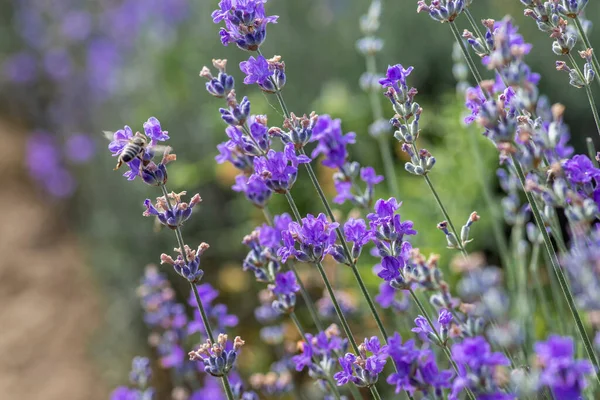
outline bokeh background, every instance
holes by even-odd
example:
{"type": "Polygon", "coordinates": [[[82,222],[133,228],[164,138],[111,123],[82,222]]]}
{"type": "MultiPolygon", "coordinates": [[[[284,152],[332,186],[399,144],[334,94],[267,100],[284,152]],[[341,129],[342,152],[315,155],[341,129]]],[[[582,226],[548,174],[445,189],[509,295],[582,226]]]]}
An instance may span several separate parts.
{"type": "MultiPolygon", "coordinates": [[[[127,124],[140,131],[147,118],[155,115],[169,133],[179,160],[170,167],[170,190],[201,194],[203,201],[183,230],[189,243],[206,241],[212,244],[204,259],[205,279],[220,290],[219,300],[241,319],[238,329],[250,345],[240,363],[243,374],[268,369],[273,353],[260,344],[254,312],[258,285],[240,269],[245,250],[240,240],[262,221],[262,214],[230,189],[236,171],[215,163],[216,145],[224,139],[224,127],[217,110],[221,102],[207,94],[198,72],[214,58],[227,58],[239,89],[252,100],[253,113],[268,113],[270,125],[282,124],[275,100],[253,87],[241,87],[241,73],[236,66],[249,54],[219,44],[218,29],[209,16],[217,0],[12,0],[0,2],[0,168],[2,172],[0,242],[0,393],[10,399],[104,399],[114,386],[126,382],[131,358],[138,354],[153,357],[136,290],[145,266],[176,245],[171,232],[157,230],[150,219],[141,218],[143,199],[157,197],[157,191],[138,182],[131,183],[112,170],[115,162],[108,152],[102,130],[118,130],[127,124]]],[[[492,263],[496,261],[495,246],[479,188],[479,178],[495,187],[496,153],[482,138],[484,171],[474,171],[469,130],[461,123],[464,110],[452,74],[452,39],[446,27],[416,13],[416,0],[384,0],[380,35],[386,43],[378,58],[380,72],[389,63],[415,66],[410,83],[419,89],[419,102],[424,107],[422,140],[438,161],[432,177],[456,221],[464,219],[475,209],[483,216],[472,249],[482,250],[492,263]]],[[[361,36],[357,21],[371,2],[360,0],[269,0],[267,13],[281,16],[277,25],[271,26],[262,52],[267,56],[278,54],[285,60],[288,79],[284,95],[296,115],[313,111],[342,119],[344,131],[356,131],[359,145],[350,150],[352,157],[383,172],[375,140],[366,133],[372,117],[367,94],[358,85],[366,64],[354,45],[361,36]]],[[[567,106],[566,121],[571,127],[573,146],[584,153],[584,139],[595,131],[584,93],[568,85],[567,75],[556,71],[549,39],[523,16],[519,0],[477,0],[471,9],[476,17],[498,19],[512,14],[524,37],[535,46],[528,59],[533,70],[542,73],[541,92],[567,106]]],[[[434,227],[442,218],[421,180],[403,172],[403,154],[391,139],[399,177],[403,218],[414,220],[419,233],[414,246],[441,254],[442,265],[450,264],[454,253],[444,248],[444,238],[434,227]]],[[[321,211],[306,177],[301,177],[293,190],[304,213],[321,211]]],[[[322,288],[307,266],[300,267],[315,299],[322,295],[322,288]]],[[[358,301],[345,270],[330,270],[340,284],[358,301]]],[[[187,294],[187,285],[168,269],[164,269],[182,300],[187,294]]],[[[378,283],[367,261],[360,267],[374,294],[378,283]]],[[[333,194],[331,171],[319,165],[318,171],[329,194],[333,194]]],[[[587,10],[588,17],[600,15],[600,5],[592,1],[587,10]]],[[[273,199],[273,212],[287,211],[283,200],[273,199]]],[[[165,394],[169,389],[168,378],[159,382],[165,394]]],[[[380,185],[377,197],[387,197],[385,185],[380,185]]],[[[337,209],[344,216],[352,211],[348,205],[337,209]]],[[[362,321],[359,312],[350,318],[358,326],[362,321]]],[[[297,339],[291,328],[287,339],[297,339]]],[[[590,38],[600,47],[597,34],[590,38]]]]}

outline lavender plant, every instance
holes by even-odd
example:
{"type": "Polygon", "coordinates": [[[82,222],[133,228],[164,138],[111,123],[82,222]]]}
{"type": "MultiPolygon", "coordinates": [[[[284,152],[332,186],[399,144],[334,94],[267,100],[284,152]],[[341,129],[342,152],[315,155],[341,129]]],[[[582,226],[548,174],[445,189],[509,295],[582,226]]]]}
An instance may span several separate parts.
{"type": "MultiPolygon", "coordinates": [[[[267,374],[255,373],[250,379],[251,385],[269,398],[287,395],[294,389],[290,370],[307,371],[326,399],[343,399],[341,388],[348,388],[352,397],[361,400],[368,390],[373,399],[391,398],[379,391],[401,393],[409,399],[508,399],[542,397],[564,400],[595,397],[598,383],[588,384],[587,376],[600,373],[588,330],[598,331],[597,262],[600,170],[591,158],[573,154],[561,104],[550,105],[537,88],[540,77],[523,60],[532,51],[510,18],[482,21],[483,32],[470,14],[471,1],[451,0],[418,1],[418,12],[426,12],[436,21],[449,24],[464,58],[455,71],[466,98],[467,124],[477,124],[499,152],[498,179],[506,196],[502,202],[505,220],[511,229],[510,246],[501,229],[494,230],[497,237],[503,239],[501,260],[509,282],[505,290],[502,269],[488,265],[484,256],[467,252],[466,245],[477,238],[472,231],[481,214],[473,211],[458,231],[431,179],[437,159],[420,145],[422,108],[416,101],[417,90],[409,85],[408,77],[419,72],[401,64],[390,65],[384,77],[378,77],[374,55],[383,47],[376,36],[382,4],[375,0],[360,23],[364,37],[356,45],[367,61],[367,73],[360,81],[369,92],[374,120],[369,131],[377,137],[392,198],[378,198],[375,187],[385,179],[371,167],[364,167],[352,160],[349,145],[358,141],[356,133],[343,133],[341,120],[313,112],[299,116],[288,109],[282,90],[290,76],[280,55],[267,59],[262,52],[268,25],[279,21],[277,16],[268,16],[266,0],[222,0],[211,16],[220,27],[221,42],[253,54],[239,65],[246,85],[256,85],[268,98],[276,98],[284,119],[280,126],[270,126],[268,116],[252,114],[253,105],[247,96],[238,101],[233,74],[226,72],[227,60],[213,59],[216,76],[205,66],[201,72],[208,94],[225,101],[219,112],[228,139],[217,146],[217,163],[229,163],[239,172],[232,187],[263,213],[266,221],[241,240],[249,250],[241,265],[264,287],[255,316],[264,325],[260,337],[284,354],[267,374]],[[401,205],[387,133],[393,128],[406,156],[405,171],[424,179],[445,220],[438,224],[449,248],[459,251],[455,265],[462,276],[458,282],[440,268],[438,255],[425,256],[412,242],[418,225],[396,213],[401,205]],[[342,273],[351,270],[379,336],[369,331],[369,324],[357,325],[340,299],[344,279],[332,282],[323,263],[331,263],[342,273]],[[550,334],[565,317],[556,311],[563,298],[548,299],[539,268],[542,243],[546,247],[548,275],[557,282],[576,324],[562,331],[575,337],[550,334]],[[328,297],[324,301],[335,311],[336,323],[326,328],[299,270],[316,267],[328,297]],[[334,170],[335,204],[351,203],[356,208],[349,219],[335,213],[311,163],[320,158],[323,166],[334,170]],[[317,212],[302,214],[292,193],[305,170],[321,203],[317,212]],[[412,316],[414,323],[390,334],[377,305],[412,316]],[[281,349],[285,334],[278,318],[290,318],[300,338],[295,356],[281,349]],[[373,264],[367,253],[378,259],[373,270],[380,281],[380,294],[373,300],[358,265],[373,264]],[[285,197],[291,212],[272,217],[268,204],[279,196],[285,197]],[[385,127],[378,89],[388,99],[395,114],[385,127]],[[495,76],[484,81],[468,47],[495,76]],[[304,305],[317,334],[310,334],[297,313],[304,305]],[[460,34],[456,25],[464,16],[473,30],[460,34]],[[546,329],[542,334],[535,332],[533,318],[542,318],[546,329]],[[467,88],[466,66],[473,74],[477,86],[467,88]],[[535,285],[537,300],[527,292],[530,281],[535,285]],[[568,224],[567,236],[559,223],[563,214],[568,224]],[[407,310],[409,297],[419,311],[407,310]],[[575,351],[575,339],[588,358],[575,351]],[[367,337],[359,344],[355,331],[367,337]]],[[[216,297],[212,288],[199,284],[204,275],[199,263],[208,245],[202,242],[196,251],[185,245],[181,229],[201,200],[198,194],[185,203],[185,193],[167,192],[167,164],[176,158],[167,148],[158,164],[154,161],[157,145],[170,137],[152,117],[144,126],[145,134],[134,134],[129,127],[115,133],[109,150],[130,168],[124,175],[130,181],[139,177],[148,185],[161,187],[162,193],[155,204],[146,199],[144,216],[152,216],[175,233],[178,245],[175,256],[161,255],[161,264],[169,264],[190,284],[197,315],[190,321],[155,268],[148,270],[142,298],[149,327],[157,332],[155,344],[163,366],[192,381],[199,369],[222,380],[227,399],[257,399],[254,392],[244,392],[240,382],[230,383],[243,342],[238,336],[232,343],[224,332],[215,339],[211,325],[222,332],[238,323],[223,305],[212,305],[216,297]],[[182,359],[189,335],[200,332],[205,343],[189,352],[191,364],[182,359]]],[[[522,1],[541,28],[552,31],[555,53],[570,54],[576,43],[575,34],[567,30],[566,16],[579,28],[580,14],[587,1],[522,1]]],[[[590,93],[596,62],[583,28],[577,31],[585,45],[583,73],[572,59],[571,82],[590,93]]],[[[139,390],[146,390],[147,377],[142,384],[133,379],[139,390]]],[[[589,102],[597,120],[592,94],[589,102]]],[[[442,240],[426,238],[441,247],[442,240]]]]}

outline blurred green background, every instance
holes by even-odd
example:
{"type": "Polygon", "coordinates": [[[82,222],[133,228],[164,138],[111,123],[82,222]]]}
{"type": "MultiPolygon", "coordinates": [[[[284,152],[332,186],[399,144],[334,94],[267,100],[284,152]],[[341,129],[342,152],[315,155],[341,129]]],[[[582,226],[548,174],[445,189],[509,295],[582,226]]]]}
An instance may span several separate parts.
{"type": "MultiPolygon", "coordinates": [[[[240,240],[262,221],[262,214],[230,189],[236,171],[215,163],[216,145],[224,140],[224,124],[219,117],[220,100],[210,97],[198,72],[214,58],[228,58],[228,72],[236,78],[238,96],[247,95],[252,101],[252,112],[268,114],[271,127],[283,122],[274,98],[265,96],[255,87],[245,87],[237,65],[249,55],[232,46],[223,48],[210,15],[217,1],[172,0],[163,8],[129,0],[131,8],[120,9],[119,21],[108,29],[102,24],[117,17],[105,12],[127,1],[42,2],[13,0],[0,4],[0,64],[5,66],[0,88],[0,128],[5,142],[2,165],[9,182],[3,186],[3,209],[13,217],[2,232],[6,257],[2,264],[1,276],[28,278],[4,279],[4,302],[19,302],[9,287],[24,297],[43,286],[47,292],[29,305],[36,314],[47,312],[40,304],[66,292],[75,293],[58,313],[68,315],[72,304],[91,302],[81,313],[86,339],[79,343],[82,362],[92,366],[88,374],[99,387],[93,398],[105,398],[110,388],[126,381],[132,355],[151,354],[135,289],[145,265],[157,262],[160,254],[176,246],[173,234],[165,230],[157,231],[150,219],[142,218],[142,201],[160,194],[139,182],[129,183],[113,170],[115,160],[109,155],[101,131],[121,129],[126,124],[139,131],[148,117],[156,116],[170,135],[178,160],[170,168],[170,190],[201,194],[203,201],[183,230],[189,244],[207,241],[212,246],[203,259],[205,278],[221,291],[219,299],[241,318],[238,329],[254,347],[241,362],[242,370],[250,374],[249,365],[264,372],[272,361],[258,342],[258,325],[253,314],[258,286],[250,275],[241,272],[241,261],[246,254],[240,240]],[[37,178],[26,173],[32,162],[28,139],[41,128],[62,143],[75,131],[91,137],[98,152],[87,163],[64,162],[77,184],[71,195],[58,199],[48,194],[37,178]],[[24,52],[40,57],[49,47],[72,50],[73,72],[61,81],[48,79],[48,74],[37,71],[30,82],[15,82],[7,66],[14,55],[24,52]],[[54,33],[71,10],[84,10],[95,22],[89,36],[74,45],[54,33]],[[119,50],[90,59],[91,42],[102,34],[119,50]],[[46,15],[38,28],[28,31],[29,15],[46,15]],[[34,44],[31,36],[56,35],[52,44],[34,44]],[[101,94],[84,84],[96,78],[101,94]],[[70,249],[66,254],[47,251],[65,246],[70,249]],[[67,261],[74,264],[72,269],[55,268],[67,261]],[[90,64],[103,70],[89,76],[90,64]],[[52,105],[66,96],[59,112],[52,105]],[[36,254],[33,262],[18,260],[36,254]]],[[[480,194],[479,178],[495,187],[496,152],[482,137],[478,137],[486,170],[475,171],[469,130],[462,125],[463,101],[456,96],[451,57],[453,40],[447,27],[416,13],[416,1],[384,0],[380,35],[386,43],[378,58],[380,72],[395,62],[416,67],[409,80],[419,91],[418,100],[423,108],[421,142],[438,160],[431,176],[455,221],[463,222],[474,209],[482,215],[471,250],[484,250],[492,263],[497,261],[488,212],[480,194]]],[[[355,0],[269,0],[268,13],[280,16],[279,23],[268,27],[268,37],[262,49],[265,56],[282,55],[288,78],[284,93],[290,109],[299,115],[313,111],[342,119],[344,131],[356,131],[359,143],[349,150],[354,159],[383,173],[376,142],[366,131],[373,118],[367,96],[357,85],[366,64],[356,49],[355,42],[361,37],[357,22],[371,2],[355,0]]],[[[527,59],[533,70],[543,74],[539,89],[552,100],[567,105],[566,122],[571,126],[573,146],[582,153],[586,136],[593,136],[594,123],[583,92],[568,85],[567,74],[556,72],[549,39],[525,16],[518,0],[477,0],[471,8],[475,17],[500,19],[510,13],[534,49],[527,59]]],[[[404,156],[392,138],[388,144],[393,147],[401,192],[403,218],[413,220],[419,233],[413,244],[425,253],[440,252],[444,269],[454,256],[435,227],[442,217],[422,180],[403,171],[404,156]]],[[[66,335],[59,318],[54,326],[39,325],[47,334],[31,341],[26,307],[0,312],[5,328],[17,341],[3,340],[3,347],[13,349],[20,337],[24,347],[49,346],[66,335]]],[[[293,191],[304,213],[321,211],[309,181],[302,174],[293,191]]],[[[34,389],[24,392],[26,374],[12,374],[2,392],[15,394],[11,398],[42,398],[34,389]]],[[[379,282],[367,261],[360,266],[374,293],[379,282]]],[[[74,389],[65,383],[44,399],[62,399],[74,389]]],[[[57,352],[47,366],[70,364],[73,356],[57,352]]],[[[330,169],[317,168],[330,196],[333,192],[330,169]]],[[[165,268],[183,299],[188,286],[165,268]]],[[[352,282],[345,270],[331,271],[346,288],[352,282]]],[[[272,212],[288,211],[282,198],[272,199],[272,212]]],[[[589,4],[587,16],[600,15],[600,4],[589,4]]],[[[322,291],[316,278],[310,292],[317,298],[322,291]]],[[[0,361],[3,370],[15,371],[12,362],[0,361]]],[[[376,198],[389,196],[383,183],[376,198]]],[[[352,211],[349,206],[338,207],[343,216],[352,211]]],[[[393,114],[382,96],[387,118],[393,114]]],[[[24,361],[22,368],[28,371],[33,367],[24,361]]],[[[594,29],[591,39],[600,45],[594,29]]],[[[301,267],[303,273],[311,274],[307,266],[301,267]]],[[[360,323],[359,314],[350,322],[360,323]]]]}

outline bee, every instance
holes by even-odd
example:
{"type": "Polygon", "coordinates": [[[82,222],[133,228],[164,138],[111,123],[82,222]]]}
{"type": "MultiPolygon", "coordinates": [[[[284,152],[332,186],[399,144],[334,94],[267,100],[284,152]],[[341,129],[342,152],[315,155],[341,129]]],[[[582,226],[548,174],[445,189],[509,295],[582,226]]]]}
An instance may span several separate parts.
{"type": "Polygon", "coordinates": [[[138,132],[130,139],[129,139],[119,155],[117,164],[114,170],[119,169],[123,163],[127,163],[132,161],[133,159],[138,158],[143,161],[142,157],[146,147],[147,143],[146,137],[138,132]]]}
{"type": "MultiPolygon", "coordinates": [[[[164,153],[167,148],[166,146],[153,146],[149,150],[148,144],[148,140],[146,136],[139,132],[137,132],[134,136],[129,139],[124,139],[120,141],[125,145],[118,157],[118,161],[114,170],[118,170],[124,163],[128,163],[137,158],[141,160],[144,166],[148,164],[149,160],[144,160],[144,153],[148,150],[153,157],[155,151],[162,152],[164,153]]],[[[110,141],[113,140],[114,133],[109,131],[103,131],[104,136],[110,141]]]]}

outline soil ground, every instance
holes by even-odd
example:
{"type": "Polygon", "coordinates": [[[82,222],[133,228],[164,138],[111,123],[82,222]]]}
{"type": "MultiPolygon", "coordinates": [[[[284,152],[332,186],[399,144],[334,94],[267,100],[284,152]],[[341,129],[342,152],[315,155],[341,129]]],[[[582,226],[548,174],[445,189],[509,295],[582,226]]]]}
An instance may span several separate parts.
{"type": "Polygon", "coordinates": [[[101,317],[97,295],[87,267],[82,263],[75,236],[57,214],[60,207],[49,200],[45,200],[33,186],[23,166],[25,134],[16,135],[13,130],[0,123],[0,168],[2,179],[0,202],[1,215],[0,232],[0,331],[0,397],[5,399],[34,400],[98,400],[107,398],[109,390],[104,385],[99,371],[95,368],[90,356],[90,339],[95,328],[100,325],[101,317]]]}

